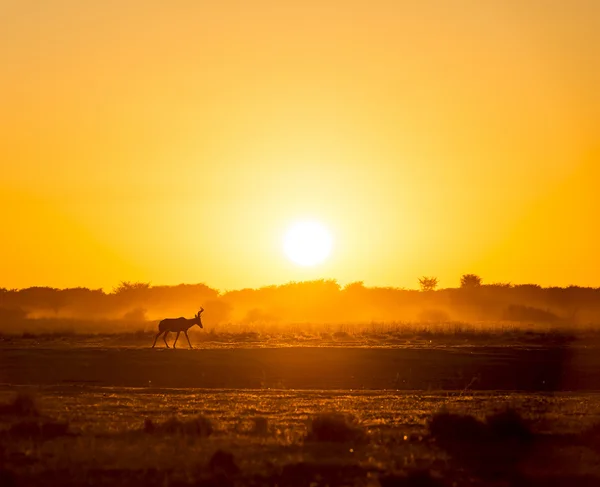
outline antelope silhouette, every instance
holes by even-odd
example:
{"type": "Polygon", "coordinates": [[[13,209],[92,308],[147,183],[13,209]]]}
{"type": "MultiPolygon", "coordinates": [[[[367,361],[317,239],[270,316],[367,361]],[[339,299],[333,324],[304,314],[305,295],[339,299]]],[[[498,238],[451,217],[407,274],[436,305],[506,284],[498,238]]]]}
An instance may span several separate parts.
{"type": "Polygon", "coordinates": [[[155,337],[155,339],[152,348],[154,348],[160,335],[163,334],[163,339],[167,348],[170,348],[166,339],[167,335],[171,332],[175,332],[177,333],[173,347],[175,350],[177,341],[181,332],[184,332],[190,348],[193,348],[189,339],[188,332],[187,334],[188,329],[197,324],[200,328],[204,328],[201,321],[201,315],[204,310],[201,306],[200,311],[191,319],[187,319],[183,317],[175,318],[170,318],[164,319],[159,323],[158,328],[159,331],[155,337]]]}

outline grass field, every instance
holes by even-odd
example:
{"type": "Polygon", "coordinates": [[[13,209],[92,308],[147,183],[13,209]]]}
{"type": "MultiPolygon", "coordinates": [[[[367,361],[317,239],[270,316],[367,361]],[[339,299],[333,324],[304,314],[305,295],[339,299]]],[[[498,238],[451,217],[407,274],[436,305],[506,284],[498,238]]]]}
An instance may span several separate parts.
{"type": "Polygon", "coordinates": [[[198,350],[149,349],[148,334],[100,336],[14,336],[0,344],[0,485],[25,485],[243,486],[333,486],[600,485],[600,353],[588,342],[556,338],[491,347],[457,339],[432,341],[428,348],[425,343],[402,343],[374,346],[347,343],[274,346],[192,340],[198,350]]]}

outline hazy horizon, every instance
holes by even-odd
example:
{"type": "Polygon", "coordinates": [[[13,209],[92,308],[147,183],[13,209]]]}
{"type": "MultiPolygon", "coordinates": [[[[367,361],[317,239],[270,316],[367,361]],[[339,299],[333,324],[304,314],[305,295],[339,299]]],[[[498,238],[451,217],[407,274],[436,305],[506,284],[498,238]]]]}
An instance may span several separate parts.
{"type": "Polygon", "coordinates": [[[435,280],[428,278],[421,281],[419,290],[387,287],[370,287],[359,281],[342,287],[336,280],[303,281],[263,287],[221,291],[204,284],[182,284],[175,286],[152,286],[147,283],[123,282],[111,291],[84,288],[60,289],[35,287],[17,290],[0,289],[0,322],[3,332],[60,331],[66,328],[91,333],[112,330],[129,330],[169,316],[189,316],[203,308],[208,327],[223,326],[228,329],[250,326],[291,326],[295,323],[362,325],[392,323],[399,328],[409,323],[448,328],[459,322],[469,327],[488,330],[517,329],[552,327],[574,332],[583,328],[596,331],[600,322],[600,288],[569,287],[565,288],[545,288],[531,284],[515,285],[496,283],[485,285],[479,276],[470,274],[461,276],[460,287],[436,288],[435,280]]]}
{"type": "MultiPolygon", "coordinates": [[[[361,279],[348,282],[342,282],[332,277],[320,277],[320,278],[300,280],[292,280],[279,283],[272,283],[255,286],[242,286],[234,288],[219,288],[205,281],[169,283],[157,283],[150,281],[132,281],[120,280],[109,286],[103,287],[88,286],[84,284],[69,286],[54,286],[43,284],[34,284],[29,286],[17,287],[7,286],[0,282],[0,290],[9,291],[17,291],[35,288],[62,290],[85,289],[93,291],[98,290],[106,294],[114,293],[121,287],[128,285],[134,286],[138,285],[153,288],[173,288],[191,286],[204,286],[221,294],[247,290],[258,290],[276,287],[283,287],[293,284],[309,284],[317,282],[333,282],[342,290],[349,286],[358,284],[371,289],[391,289],[403,291],[423,291],[419,283],[419,278],[415,279],[413,286],[398,286],[370,284],[361,279]]],[[[600,290],[600,286],[584,286],[573,283],[565,285],[545,285],[533,282],[487,282],[480,276],[476,276],[482,279],[480,286],[511,287],[534,286],[543,289],[561,289],[576,288],[600,290]]],[[[460,276],[458,276],[453,283],[444,283],[439,281],[432,291],[448,289],[456,289],[461,288],[460,276]]],[[[434,276],[418,276],[422,277],[436,277],[434,276]]]]}

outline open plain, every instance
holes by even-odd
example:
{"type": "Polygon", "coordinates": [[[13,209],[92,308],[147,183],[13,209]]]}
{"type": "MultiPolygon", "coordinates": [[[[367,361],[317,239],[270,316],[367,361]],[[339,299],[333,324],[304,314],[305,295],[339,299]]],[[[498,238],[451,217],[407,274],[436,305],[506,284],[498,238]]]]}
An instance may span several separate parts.
{"type": "Polygon", "coordinates": [[[373,344],[341,338],[335,342],[281,343],[203,341],[194,349],[150,349],[148,334],[108,336],[5,336],[0,346],[0,473],[3,485],[231,485],[300,486],[383,485],[598,485],[600,481],[600,357],[591,340],[552,340],[496,346],[451,338],[373,344]]]}

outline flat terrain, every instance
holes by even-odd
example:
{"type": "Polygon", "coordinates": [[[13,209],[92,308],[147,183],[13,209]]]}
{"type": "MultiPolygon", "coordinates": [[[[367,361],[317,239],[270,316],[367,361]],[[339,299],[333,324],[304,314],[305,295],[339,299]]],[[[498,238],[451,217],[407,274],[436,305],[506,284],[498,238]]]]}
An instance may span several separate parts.
{"type": "Polygon", "coordinates": [[[75,336],[53,340],[13,339],[0,345],[0,485],[125,485],[143,486],[237,485],[292,486],[501,485],[600,485],[600,355],[597,348],[557,343],[546,346],[509,346],[499,347],[464,345],[426,347],[304,346],[300,347],[206,346],[192,350],[150,349],[145,341],[126,344],[87,341],[78,345],[75,336]],[[499,431],[487,416],[509,409],[516,411],[517,419],[501,420],[499,431]],[[434,416],[442,411],[468,416],[466,424],[459,416],[442,417],[442,429],[431,426],[434,416]]]}
{"type": "Polygon", "coordinates": [[[370,389],[413,390],[464,390],[565,391],[600,391],[600,356],[598,349],[559,344],[545,347],[511,346],[498,347],[465,345],[429,348],[404,346],[391,348],[338,346],[318,347],[247,347],[180,349],[150,348],[139,344],[126,346],[78,346],[73,338],[68,341],[32,343],[28,340],[13,341],[0,347],[0,384],[93,384],[103,386],[141,387],[252,388],[353,390],[370,389]]]}

